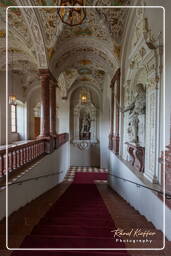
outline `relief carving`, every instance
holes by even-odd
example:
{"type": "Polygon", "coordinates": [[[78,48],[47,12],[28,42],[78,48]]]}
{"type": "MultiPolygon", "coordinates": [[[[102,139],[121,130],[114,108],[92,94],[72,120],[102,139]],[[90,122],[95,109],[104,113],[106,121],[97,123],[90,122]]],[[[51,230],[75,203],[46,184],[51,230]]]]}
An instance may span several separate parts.
{"type": "Polygon", "coordinates": [[[135,89],[135,93],[136,95],[133,101],[129,106],[125,108],[124,112],[130,111],[129,112],[129,118],[128,116],[129,121],[128,126],[128,130],[129,142],[139,144],[139,132],[140,116],[145,115],[146,97],[146,93],[143,84],[140,83],[136,85],[135,89]]]}

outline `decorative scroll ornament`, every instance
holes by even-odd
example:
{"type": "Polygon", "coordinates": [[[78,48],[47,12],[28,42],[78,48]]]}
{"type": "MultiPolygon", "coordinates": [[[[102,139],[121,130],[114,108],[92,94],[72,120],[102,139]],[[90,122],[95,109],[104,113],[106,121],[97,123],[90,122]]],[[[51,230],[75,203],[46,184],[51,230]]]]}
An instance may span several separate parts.
{"type": "Polygon", "coordinates": [[[78,146],[80,150],[88,150],[88,149],[90,145],[90,143],[86,142],[81,142],[76,145],[78,146]]]}
{"type": "Polygon", "coordinates": [[[72,144],[77,147],[82,151],[87,150],[89,150],[90,147],[95,145],[98,144],[98,141],[94,142],[90,141],[76,140],[78,141],[72,141],[72,144]]]}

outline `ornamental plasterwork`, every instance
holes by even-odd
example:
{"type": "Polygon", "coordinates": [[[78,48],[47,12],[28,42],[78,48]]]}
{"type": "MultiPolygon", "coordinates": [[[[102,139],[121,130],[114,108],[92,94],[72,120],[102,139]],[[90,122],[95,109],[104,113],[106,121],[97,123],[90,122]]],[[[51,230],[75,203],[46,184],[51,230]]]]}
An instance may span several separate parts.
{"type": "Polygon", "coordinates": [[[114,68],[108,60],[104,61],[105,60],[98,55],[100,54],[93,54],[95,53],[91,51],[89,52],[83,52],[85,51],[83,49],[79,49],[82,50],[83,50],[82,54],[79,54],[79,50],[77,47],[76,50],[77,51],[67,53],[59,59],[56,65],[55,69],[53,69],[54,74],[57,76],[62,72],[65,70],[73,67],[73,58],[75,62],[79,62],[82,58],[87,58],[94,62],[97,65],[104,66],[106,72],[107,72],[112,76],[114,72],[114,68]]]}
{"type": "MultiPolygon", "coordinates": [[[[31,66],[35,67],[35,65],[37,70],[37,64],[35,58],[34,58],[25,52],[22,48],[22,45],[20,49],[19,48],[20,45],[18,44],[15,48],[15,44],[14,43],[13,47],[9,47],[8,55],[8,59],[9,67],[10,67],[12,60],[11,55],[11,51],[13,51],[13,59],[14,65],[13,69],[19,70],[17,69],[23,70],[23,62],[29,62],[31,66]]],[[[0,61],[0,70],[5,70],[6,68],[6,49],[4,48],[0,48],[0,52],[1,56],[0,61]]]]}
{"type": "Polygon", "coordinates": [[[40,21],[42,21],[43,29],[44,30],[45,42],[46,46],[49,48],[53,47],[58,37],[58,36],[61,32],[63,28],[63,24],[60,19],[58,15],[57,14],[57,9],[55,8],[39,8],[37,10],[40,16],[40,21]]]}
{"type": "Polygon", "coordinates": [[[61,73],[58,80],[58,85],[62,92],[63,97],[67,97],[69,89],[77,84],[81,85],[87,85],[87,81],[90,85],[91,84],[97,88],[101,91],[103,90],[105,76],[105,72],[104,71],[100,69],[96,70],[91,69],[79,68],[78,70],[76,69],[68,69],[61,73]]]}
{"type": "Polygon", "coordinates": [[[83,63],[84,60],[83,60],[77,62],[75,61],[73,65],[73,68],[77,70],[78,71],[78,75],[81,77],[82,76],[88,76],[92,75],[94,78],[103,79],[104,74],[105,76],[104,65],[102,65],[98,62],[94,61],[93,63],[89,58],[88,62],[90,63],[83,63]]]}
{"type": "Polygon", "coordinates": [[[125,6],[130,5],[131,0],[114,0],[116,1],[111,0],[105,1],[107,0],[97,0],[96,3],[97,6],[113,6],[117,8],[99,8],[95,10],[99,13],[101,20],[102,18],[109,31],[112,37],[112,39],[116,42],[114,43],[120,44],[122,41],[124,31],[126,23],[127,17],[128,17],[129,9],[127,8],[118,8],[116,7],[119,6],[125,6]]]}
{"type": "Polygon", "coordinates": [[[75,39],[67,40],[61,44],[60,43],[56,45],[55,51],[56,51],[52,59],[52,63],[50,64],[53,64],[53,62],[66,52],[73,51],[77,51],[74,49],[78,48],[80,50],[81,47],[83,50],[82,49],[80,53],[81,55],[82,51],[86,52],[87,51],[98,52],[99,55],[104,58],[104,60],[108,59],[114,66],[118,66],[119,65],[118,60],[113,54],[113,47],[112,50],[108,48],[108,44],[100,40],[97,40],[93,38],[73,38],[75,39]],[[60,48],[60,52],[59,50],[60,48]]]}
{"type": "Polygon", "coordinates": [[[70,68],[73,66],[73,60],[74,58],[74,63],[81,61],[82,59],[86,59],[90,60],[93,64],[94,65],[100,65],[100,69],[104,68],[106,72],[113,74],[117,66],[118,68],[118,62],[108,50],[104,48],[101,49],[102,45],[97,43],[96,45],[99,49],[93,47],[95,42],[90,41],[88,45],[91,45],[91,47],[85,47],[85,41],[79,40],[78,39],[77,44],[73,44],[73,41],[71,46],[70,43],[68,49],[63,44],[63,49],[61,45],[61,51],[54,54],[51,60],[51,70],[53,70],[54,74],[58,75],[57,74],[56,72],[62,73],[65,69],[70,68]]]}
{"type": "Polygon", "coordinates": [[[69,70],[65,70],[63,73],[63,77],[64,75],[66,89],[68,90],[72,85],[78,76],[78,71],[75,69],[67,69],[69,70]]]}
{"type": "MultiPolygon", "coordinates": [[[[15,35],[15,39],[23,44],[27,53],[28,54],[32,55],[37,60],[38,66],[44,67],[47,66],[46,57],[42,55],[45,50],[43,45],[43,41],[40,32],[40,35],[38,43],[36,45],[36,38],[34,38],[35,34],[33,35],[35,28],[33,28],[34,21],[36,24],[36,20],[32,18],[35,17],[34,12],[31,8],[12,8],[12,7],[8,10],[9,16],[8,14],[9,31],[10,31],[15,35]],[[41,54],[38,53],[41,52],[41,54]]],[[[30,1],[23,0],[23,1],[19,0],[13,1],[15,0],[8,1],[2,0],[0,4],[1,8],[0,7],[1,17],[1,23],[2,21],[5,25],[5,15],[6,7],[10,6],[25,5],[30,5],[30,1]]],[[[9,42],[11,38],[9,35],[9,42]]]]}
{"type": "Polygon", "coordinates": [[[74,82],[72,86],[68,92],[68,93],[75,89],[80,87],[85,88],[87,88],[94,89],[99,96],[103,95],[102,94],[102,91],[97,80],[96,80],[91,77],[90,76],[88,80],[83,80],[80,78],[79,78],[74,82]]]}
{"type": "MultiPolygon", "coordinates": [[[[67,87],[69,88],[74,81],[75,79],[82,81],[86,80],[90,81],[94,83],[96,80],[96,82],[100,88],[101,89],[103,89],[105,75],[104,66],[99,65],[99,63],[93,64],[95,65],[90,64],[84,65],[80,65],[80,62],[76,63],[72,66],[75,68],[76,72],[75,76],[70,78],[69,77],[65,80],[68,81],[69,81],[69,85],[71,85],[67,87]]],[[[69,73],[73,70],[72,69],[68,69],[69,73]]],[[[66,73],[67,69],[64,73],[65,75],[66,73]]]]}
{"type": "Polygon", "coordinates": [[[16,8],[12,9],[11,7],[9,10],[8,8],[8,26],[9,30],[12,30],[15,35],[18,34],[21,39],[25,42],[28,48],[32,48],[33,47],[33,43],[31,39],[30,34],[28,30],[28,28],[24,20],[20,9],[16,8]]]}
{"type": "Polygon", "coordinates": [[[67,97],[67,88],[65,78],[63,72],[59,75],[58,80],[58,87],[60,88],[62,97],[63,98],[67,97]]]}
{"type": "Polygon", "coordinates": [[[148,20],[144,17],[144,8],[140,8],[136,10],[137,16],[137,22],[135,25],[136,28],[138,23],[138,28],[139,26],[138,33],[139,39],[134,40],[137,38],[137,31],[135,28],[135,31],[132,42],[132,51],[129,57],[129,64],[130,62],[129,68],[127,74],[126,80],[130,80],[135,79],[135,74],[141,70],[144,69],[147,77],[147,83],[146,85],[147,87],[156,85],[156,89],[158,83],[160,79],[160,73],[162,64],[160,63],[161,61],[161,53],[162,55],[161,46],[162,48],[161,43],[160,37],[156,40],[154,42],[154,37],[151,37],[151,31],[148,24],[148,20]],[[144,28],[144,21],[146,25],[144,28]]]}
{"type": "MultiPolygon", "coordinates": [[[[48,64],[47,53],[44,42],[43,34],[40,23],[36,14],[36,9],[32,8],[21,8],[21,11],[29,30],[32,40],[34,44],[34,48],[36,52],[37,63],[38,63],[39,68],[47,68],[48,64]]],[[[16,0],[17,4],[19,5],[28,6],[32,5],[32,2],[27,0],[16,0]]]]}
{"type": "Polygon", "coordinates": [[[91,37],[104,41],[108,44],[108,48],[111,49],[112,49],[112,41],[110,41],[110,35],[107,27],[106,26],[97,14],[95,9],[91,8],[87,8],[86,11],[86,18],[80,26],[71,27],[64,25],[64,29],[61,35],[59,36],[58,41],[60,43],[62,41],[76,37],[79,38],[81,37],[85,39],[87,36],[87,38],[91,37]]]}
{"type": "MultiPolygon", "coordinates": [[[[125,98],[128,102],[132,98],[131,95],[137,83],[142,83],[146,91],[146,102],[145,125],[145,171],[144,176],[152,182],[157,182],[157,175],[159,167],[156,160],[159,157],[156,144],[159,140],[159,135],[158,133],[160,121],[159,114],[160,97],[161,83],[161,73],[162,62],[161,39],[160,37],[155,40],[153,36],[149,27],[148,21],[145,17],[144,8],[140,8],[136,10],[137,16],[137,21],[135,24],[135,32],[133,36],[132,45],[132,49],[129,58],[130,66],[127,73],[126,81],[129,81],[129,86],[127,82],[125,84],[125,98]]],[[[127,129],[124,132],[124,142],[127,138],[127,129]]],[[[127,113],[125,116],[125,123],[127,126],[128,118],[127,113]]]]}
{"type": "Polygon", "coordinates": [[[63,98],[66,98],[67,97],[67,93],[70,88],[78,76],[78,73],[76,69],[67,69],[67,70],[63,72],[59,75],[58,82],[58,87],[60,88],[62,95],[63,98]]]}
{"type": "MultiPolygon", "coordinates": [[[[19,8],[13,8],[8,9],[8,27],[9,35],[8,42],[10,47],[11,43],[12,45],[16,43],[18,47],[26,51],[27,51],[27,53],[35,58],[35,54],[33,48],[33,44],[30,35],[27,25],[19,8]]],[[[15,1],[1,1],[0,6],[0,13],[1,17],[0,20],[1,22],[0,37],[5,40],[6,34],[5,27],[6,19],[5,14],[6,16],[6,8],[9,6],[15,6],[17,5],[15,1]]],[[[5,45],[4,43],[4,47],[5,49],[5,45]]]]}
{"type": "MultiPolygon", "coordinates": [[[[138,42],[139,42],[141,37],[143,37],[150,48],[150,44],[153,48],[153,45],[155,45],[157,38],[156,39],[153,33],[152,35],[152,32],[149,26],[147,18],[145,18],[145,8],[137,8],[136,11],[136,21],[137,19],[135,26],[135,30],[132,41],[132,48],[135,47],[137,47],[138,42]]],[[[142,53],[143,55],[143,52],[142,53]]]]}
{"type": "Polygon", "coordinates": [[[102,91],[103,89],[104,83],[104,79],[100,81],[101,80],[94,77],[91,75],[87,75],[85,76],[81,76],[77,78],[77,81],[81,83],[79,84],[84,83],[86,84],[89,83],[96,87],[102,91]]]}

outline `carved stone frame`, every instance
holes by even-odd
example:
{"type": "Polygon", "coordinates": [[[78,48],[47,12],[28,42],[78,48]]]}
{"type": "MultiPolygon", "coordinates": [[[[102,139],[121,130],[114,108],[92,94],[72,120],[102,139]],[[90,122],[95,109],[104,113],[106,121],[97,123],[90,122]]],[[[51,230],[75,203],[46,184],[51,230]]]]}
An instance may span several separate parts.
{"type": "Polygon", "coordinates": [[[127,73],[126,82],[128,81],[128,84],[135,82],[135,77],[142,69],[146,70],[147,77],[146,88],[146,127],[145,131],[146,135],[145,144],[145,169],[144,176],[153,183],[158,183],[160,178],[159,175],[159,164],[158,160],[160,152],[159,148],[160,148],[159,136],[160,130],[160,98],[162,83],[162,58],[163,48],[161,44],[161,34],[157,39],[152,41],[148,26],[147,20],[142,17],[143,31],[141,35],[133,46],[129,59],[130,64],[129,69],[127,73]]]}

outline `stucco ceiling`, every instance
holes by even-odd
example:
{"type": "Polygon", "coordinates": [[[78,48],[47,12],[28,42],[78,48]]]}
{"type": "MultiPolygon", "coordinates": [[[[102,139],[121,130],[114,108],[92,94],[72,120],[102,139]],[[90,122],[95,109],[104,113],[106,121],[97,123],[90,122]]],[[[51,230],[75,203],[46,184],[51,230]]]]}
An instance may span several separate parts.
{"type": "MultiPolygon", "coordinates": [[[[120,57],[120,52],[127,19],[129,12],[128,8],[123,9],[116,7],[122,5],[129,5],[132,0],[85,0],[85,6],[112,6],[118,8],[86,8],[86,18],[82,24],[74,27],[63,24],[57,14],[56,8],[49,8],[49,6],[59,6],[59,0],[13,0],[7,1],[1,0],[0,5],[0,53],[2,57],[0,63],[0,70],[5,69],[5,41],[6,37],[5,26],[5,12],[7,7],[12,6],[45,6],[45,8],[10,8],[8,11],[8,20],[9,36],[8,34],[9,49],[13,49],[14,54],[15,68],[18,70],[23,69],[23,61],[29,64],[24,66],[29,70],[34,70],[38,73],[38,68],[49,68],[57,80],[62,73],[62,80],[65,81],[66,90],[69,90],[75,81],[80,81],[85,82],[90,81],[99,85],[99,88],[102,89],[104,80],[106,74],[112,75],[119,65],[120,57]]],[[[65,85],[60,85],[61,81],[58,82],[61,87],[65,85]]],[[[10,62],[10,54],[9,56],[9,64],[10,62]]]]}

